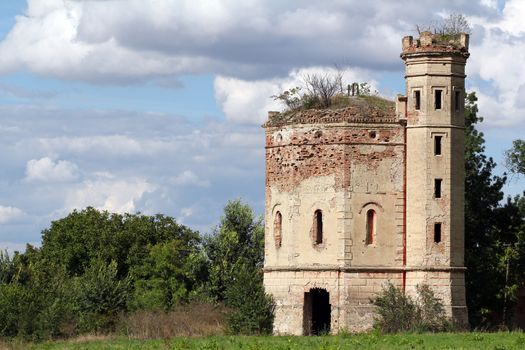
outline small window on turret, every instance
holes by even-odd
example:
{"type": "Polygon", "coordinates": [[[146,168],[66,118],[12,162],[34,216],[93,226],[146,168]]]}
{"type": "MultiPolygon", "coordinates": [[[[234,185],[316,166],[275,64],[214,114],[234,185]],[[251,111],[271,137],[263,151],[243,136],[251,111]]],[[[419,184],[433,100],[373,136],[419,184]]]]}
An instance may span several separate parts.
{"type": "Polygon", "coordinates": [[[323,220],[322,211],[317,209],[314,213],[314,217],[313,230],[314,230],[313,234],[314,242],[318,245],[323,243],[323,220]]]}
{"type": "Polygon", "coordinates": [[[421,102],[421,91],[417,90],[415,91],[414,92],[414,102],[415,110],[420,110],[421,102]]]}
{"type": "Polygon", "coordinates": [[[442,94],[443,90],[439,89],[436,89],[435,92],[434,96],[435,98],[435,110],[441,110],[442,108],[442,94]]]}
{"type": "Polygon", "coordinates": [[[460,100],[461,96],[460,91],[455,91],[455,102],[454,100],[455,107],[455,111],[458,112],[460,111],[460,100]]]}
{"type": "Polygon", "coordinates": [[[435,136],[434,139],[434,155],[441,155],[442,153],[442,136],[435,136]]]}
{"type": "Polygon", "coordinates": [[[435,179],[435,183],[434,190],[435,190],[434,195],[435,198],[441,198],[442,186],[442,179],[435,179]]]}
{"type": "Polygon", "coordinates": [[[442,224],[440,223],[435,223],[434,226],[434,242],[436,243],[440,243],[442,238],[441,236],[442,224]]]}

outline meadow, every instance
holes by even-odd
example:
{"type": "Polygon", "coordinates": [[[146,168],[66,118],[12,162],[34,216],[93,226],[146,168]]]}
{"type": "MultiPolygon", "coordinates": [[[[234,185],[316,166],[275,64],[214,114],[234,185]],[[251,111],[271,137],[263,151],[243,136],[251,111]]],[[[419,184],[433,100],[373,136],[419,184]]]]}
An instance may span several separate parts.
{"type": "Polygon", "coordinates": [[[219,336],[186,338],[180,337],[169,339],[147,340],[112,338],[84,337],[72,340],[48,342],[35,344],[25,343],[4,343],[0,345],[0,349],[24,350],[29,349],[62,350],[101,350],[106,349],[139,350],[196,349],[203,350],[254,349],[291,350],[314,349],[336,350],[341,349],[421,349],[481,349],[500,350],[525,349],[525,334],[514,332],[482,333],[467,333],[410,334],[383,335],[376,333],[353,335],[322,336],[316,337],[262,336],[219,336]]]}

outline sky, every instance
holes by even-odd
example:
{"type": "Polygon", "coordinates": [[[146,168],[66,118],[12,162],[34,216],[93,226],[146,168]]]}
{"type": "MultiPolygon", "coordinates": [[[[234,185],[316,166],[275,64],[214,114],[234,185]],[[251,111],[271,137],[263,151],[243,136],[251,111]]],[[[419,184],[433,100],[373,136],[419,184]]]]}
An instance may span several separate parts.
{"type": "MultiPolygon", "coordinates": [[[[399,57],[403,35],[416,35],[416,26],[435,22],[454,13],[463,13],[472,25],[470,56],[467,66],[467,91],[476,91],[488,155],[498,163],[497,174],[504,173],[503,155],[514,139],[525,136],[525,1],[461,0],[447,1],[431,0],[383,1],[341,0],[326,1],[184,0],[1,0],[0,6],[0,249],[23,250],[26,243],[40,245],[41,231],[76,208],[90,206],[114,212],[164,213],[203,233],[211,232],[228,200],[239,198],[251,205],[258,215],[264,211],[264,131],[261,127],[269,110],[283,109],[271,96],[299,84],[304,73],[343,70],[345,82],[367,81],[384,96],[391,97],[404,92],[403,63],[399,57]]],[[[525,191],[524,178],[513,177],[503,190],[510,196],[525,191]]]]}

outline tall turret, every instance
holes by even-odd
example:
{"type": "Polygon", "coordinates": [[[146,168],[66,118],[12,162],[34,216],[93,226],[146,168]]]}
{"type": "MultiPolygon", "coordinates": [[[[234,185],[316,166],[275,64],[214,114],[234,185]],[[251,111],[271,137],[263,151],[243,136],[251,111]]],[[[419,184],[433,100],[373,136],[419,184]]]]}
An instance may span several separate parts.
{"type": "Polygon", "coordinates": [[[400,57],[405,61],[406,73],[406,117],[407,121],[406,162],[406,286],[409,293],[414,291],[416,285],[424,283],[430,285],[443,300],[448,314],[461,324],[466,324],[467,320],[464,280],[464,101],[465,64],[468,57],[468,34],[444,35],[423,32],[418,40],[405,36],[402,41],[403,51],[400,57]]]}

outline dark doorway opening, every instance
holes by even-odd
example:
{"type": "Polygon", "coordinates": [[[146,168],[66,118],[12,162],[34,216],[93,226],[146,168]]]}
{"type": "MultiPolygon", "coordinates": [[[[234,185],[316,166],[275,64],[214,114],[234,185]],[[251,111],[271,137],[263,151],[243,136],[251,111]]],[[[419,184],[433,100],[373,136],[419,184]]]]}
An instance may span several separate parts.
{"type": "Polygon", "coordinates": [[[303,317],[303,326],[305,335],[318,335],[330,333],[331,313],[331,306],[329,302],[329,294],[325,289],[315,288],[304,294],[303,317]]]}

